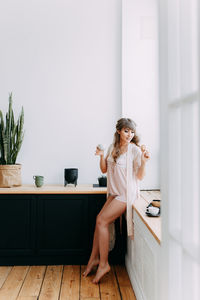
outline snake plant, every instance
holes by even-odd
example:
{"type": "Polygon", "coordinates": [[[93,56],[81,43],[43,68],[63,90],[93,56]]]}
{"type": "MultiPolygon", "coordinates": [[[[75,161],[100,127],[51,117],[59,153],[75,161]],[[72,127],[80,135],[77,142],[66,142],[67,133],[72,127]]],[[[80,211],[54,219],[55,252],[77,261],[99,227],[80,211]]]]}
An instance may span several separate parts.
{"type": "Polygon", "coordinates": [[[15,164],[17,156],[21,147],[24,136],[23,126],[24,124],[24,113],[23,106],[17,121],[15,123],[14,115],[12,107],[12,93],[10,93],[9,96],[9,103],[8,112],[6,113],[5,124],[4,121],[2,112],[0,109],[0,165],[6,165],[15,164]]]}

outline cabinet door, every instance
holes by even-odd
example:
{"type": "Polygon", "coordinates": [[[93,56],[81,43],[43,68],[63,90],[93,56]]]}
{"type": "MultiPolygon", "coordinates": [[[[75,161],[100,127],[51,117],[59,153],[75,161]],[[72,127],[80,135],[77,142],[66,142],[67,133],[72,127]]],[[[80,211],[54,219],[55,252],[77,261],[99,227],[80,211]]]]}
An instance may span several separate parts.
{"type": "Polygon", "coordinates": [[[35,213],[34,206],[31,195],[1,195],[0,198],[0,252],[1,258],[4,256],[14,256],[32,254],[34,253],[34,229],[35,227],[34,218],[33,214],[35,213]]]}
{"type": "Polygon", "coordinates": [[[37,250],[39,255],[65,255],[76,256],[85,254],[88,247],[89,228],[88,219],[88,195],[56,195],[40,195],[38,201],[38,229],[37,227],[38,241],[37,250]]]}

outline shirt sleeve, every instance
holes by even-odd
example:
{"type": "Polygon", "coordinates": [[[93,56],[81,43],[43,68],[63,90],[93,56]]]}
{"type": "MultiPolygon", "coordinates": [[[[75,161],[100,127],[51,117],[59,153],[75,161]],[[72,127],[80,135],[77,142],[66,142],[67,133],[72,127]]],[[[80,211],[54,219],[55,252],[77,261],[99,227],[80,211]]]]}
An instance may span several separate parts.
{"type": "Polygon", "coordinates": [[[141,150],[137,145],[134,150],[134,157],[133,164],[134,172],[137,174],[139,167],[140,169],[141,163],[141,158],[142,152],[141,150]]]}

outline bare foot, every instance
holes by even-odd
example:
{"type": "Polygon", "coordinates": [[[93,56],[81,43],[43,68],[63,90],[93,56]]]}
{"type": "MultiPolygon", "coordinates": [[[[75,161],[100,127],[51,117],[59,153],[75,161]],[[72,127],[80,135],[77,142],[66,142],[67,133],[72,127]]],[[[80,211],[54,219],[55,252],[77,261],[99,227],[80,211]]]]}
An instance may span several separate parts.
{"type": "Polygon", "coordinates": [[[99,264],[98,271],[97,269],[96,275],[92,282],[94,283],[98,283],[103,276],[110,271],[110,267],[109,264],[107,264],[103,267],[102,268],[99,264]]]}
{"type": "Polygon", "coordinates": [[[93,267],[98,265],[99,263],[99,259],[95,259],[91,262],[88,262],[88,264],[85,271],[83,273],[84,278],[85,277],[92,271],[93,267]]]}

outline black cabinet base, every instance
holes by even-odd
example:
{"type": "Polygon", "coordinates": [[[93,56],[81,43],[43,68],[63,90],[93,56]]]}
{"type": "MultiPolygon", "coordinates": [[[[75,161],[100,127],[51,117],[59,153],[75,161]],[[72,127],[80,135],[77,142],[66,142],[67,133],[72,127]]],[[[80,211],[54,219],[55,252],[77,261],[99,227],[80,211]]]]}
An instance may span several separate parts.
{"type": "MultiPolygon", "coordinates": [[[[74,256],[70,255],[72,256],[35,256],[27,257],[29,256],[21,257],[13,257],[15,256],[9,257],[0,257],[0,266],[14,266],[21,265],[19,266],[26,265],[86,265],[88,261],[89,257],[90,256],[84,256],[84,255],[77,257],[78,256],[74,256]]],[[[109,263],[112,264],[124,264],[124,256],[120,257],[116,255],[109,255],[109,263]]]]}
{"type": "MultiPolygon", "coordinates": [[[[14,195],[1,195],[0,202],[0,237],[0,266],[23,265],[86,265],[89,259],[92,248],[93,238],[95,227],[96,217],[106,200],[106,195],[92,195],[14,195]]],[[[122,232],[121,234],[119,218],[115,221],[116,239],[114,248],[109,254],[109,264],[123,264],[125,259],[126,245],[126,222],[123,215],[122,222],[122,232]]]]}

